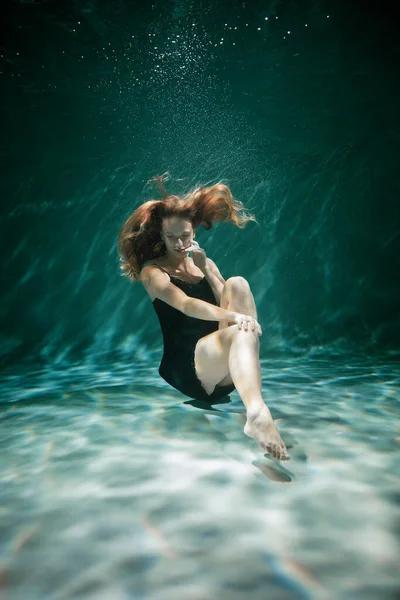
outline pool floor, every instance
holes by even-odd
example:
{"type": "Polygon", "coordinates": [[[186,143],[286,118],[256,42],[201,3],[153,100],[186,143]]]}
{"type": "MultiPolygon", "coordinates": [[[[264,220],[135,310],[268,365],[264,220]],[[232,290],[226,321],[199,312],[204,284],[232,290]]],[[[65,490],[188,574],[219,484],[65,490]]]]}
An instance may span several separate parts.
{"type": "Polygon", "coordinates": [[[263,388],[266,401],[290,450],[291,460],[282,464],[264,455],[255,442],[244,435],[245,410],[236,392],[226,401],[208,408],[189,401],[162,382],[154,365],[113,363],[106,366],[71,365],[63,368],[16,368],[3,374],[0,431],[2,484],[0,490],[0,590],[8,600],[71,599],[120,600],[142,598],[148,600],[207,600],[218,597],[224,600],[365,599],[393,599],[399,595],[399,512],[400,496],[399,367],[394,357],[361,358],[355,355],[321,359],[310,355],[297,358],[263,360],[263,388]]]}

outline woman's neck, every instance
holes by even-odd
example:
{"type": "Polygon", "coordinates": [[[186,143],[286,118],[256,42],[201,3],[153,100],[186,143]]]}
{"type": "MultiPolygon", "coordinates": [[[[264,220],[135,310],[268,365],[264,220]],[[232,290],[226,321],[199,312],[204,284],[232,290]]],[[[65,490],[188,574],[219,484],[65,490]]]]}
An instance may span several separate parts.
{"type": "Polygon", "coordinates": [[[163,264],[176,272],[189,272],[190,268],[192,264],[192,259],[187,256],[184,257],[165,255],[162,260],[163,264]]]}

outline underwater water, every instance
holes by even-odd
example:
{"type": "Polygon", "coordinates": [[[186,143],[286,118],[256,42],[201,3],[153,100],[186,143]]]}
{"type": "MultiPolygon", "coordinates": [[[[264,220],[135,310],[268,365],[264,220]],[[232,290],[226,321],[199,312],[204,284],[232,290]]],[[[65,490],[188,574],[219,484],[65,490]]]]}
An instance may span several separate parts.
{"type": "Polygon", "coordinates": [[[389,357],[334,359],[316,353],[305,358],[263,360],[263,391],[291,454],[291,461],[280,463],[263,455],[254,441],[244,435],[245,412],[236,391],[228,400],[207,408],[196,406],[162,382],[154,367],[139,363],[133,380],[131,364],[111,364],[100,370],[79,364],[57,372],[44,369],[4,374],[1,385],[7,402],[2,405],[0,430],[2,478],[1,497],[2,587],[9,598],[99,599],[152,598],[273,598],[279,599],[328,598],[359,599],[396,598],[399,590],[398,569],[400,550],[398,537],[399,473],[399,365],[389,357]]]}
{"type": "Polygon", "coordinates": [[[169,0],[138,4],[128,0],[6,1],[0,28],[0,112],[6,116],[0,132],[0,251],[2,270],[0,349],[0,595],[8,600],[132,600],[282,599],[389,600],[399,597],[400,310],[400,234],[398,159],[400,132],[398,61],[400,54],[396,25],[387,3],[345,3],[328,0],[247,1],[169,0]],[[168,170],[167,191],[180,194],[199,183],[225,182],[258,220],[241,231],[223,223],[195,236],[226,277],[245,276],[253,291],[263,332],[260,351],[264,396],[289,450],[292,460],[280,463],[263,454],[255,442],[244,435],[245,410],[237,393],[210,407],[182,396],[158,376],[161,337],[155,314],[142,286],[120,277],[116,239],[124,221],[138,205],[156,195],[146,181],[168,170]]]}

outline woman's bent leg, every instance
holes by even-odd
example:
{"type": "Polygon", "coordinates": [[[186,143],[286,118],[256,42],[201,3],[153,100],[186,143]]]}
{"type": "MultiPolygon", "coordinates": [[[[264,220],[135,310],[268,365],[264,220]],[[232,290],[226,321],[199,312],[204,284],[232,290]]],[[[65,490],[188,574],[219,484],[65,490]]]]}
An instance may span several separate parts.
{"type": "MultiPolygon", "coordinates": [[[[201,382],[207,393],[211,393],[217,384],[224,385],[233,382],[246,408],[247,420],[244,431],[246,435],[255,438],[262,448],[266,450],[276,457],[282,459],[289,459],[286,447],[273,421],[271,414],[262,397],[261,384],[261,371],[259,359],[259,339],[256,333],[249,331],[239,330],[237,325],[229,325],[203,338],[197,343],[195,357],[196,371],[201,382]],[[227,373],[221,381],[220,378],[223,373],[227,373]]],[[[243,278],[231,278],[226,282],[220,305],[233,311],[251,315],[257,319],[255,303],[248,284],[243,278]]]]}
{"type": "MultiPolygon", "coordinates": [[[[231,277],[225,283],[220,304],[221,308],[252,316],[256,320],[258,319],[255,302],[248,283],[243,277],[231,277]]],[[[229,373],[218,385],[224,385],[232,383],[233,381],[229,373]]],[[[219,322],[219,329],[224,329],[231,324],[227,322],[219,322]]],[[[260,371],[260,388],[261,386],[261,369],[260,371]]]]}
{"type": "Polygon", "coordinates": [[[257,312],[255,302],[248,283],[247,280],[241,277],[232,277],[225,282],[220,304],[221,308],[253,316],[257,321],[257,312]]]}

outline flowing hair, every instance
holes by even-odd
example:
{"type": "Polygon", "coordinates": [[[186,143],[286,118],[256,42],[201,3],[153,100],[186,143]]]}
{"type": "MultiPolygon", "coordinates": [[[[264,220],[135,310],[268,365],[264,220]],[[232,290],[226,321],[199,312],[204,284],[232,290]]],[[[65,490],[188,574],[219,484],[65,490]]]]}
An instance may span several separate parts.
{"type": "Polygon", "coordinates": [[[118,248],[122,273],[132,281],[139,281],[141,269],[148,261],[158,259],[166,254],[166,248],[161,236],[163,220],[174,216],[190,220],[194,229],[201,226],[207,230],[211,229],[214,222],[230,222],[239,228],[244,228],[249,221],[256,221],[254,216],[246,212],[242,203],[234,199],[228,186],[222,183],[215,184],[209,187],[199,186],[182,197],[174,195],[168,195],[163,183],[166,175],[153,177],[148,183],[157,183],[162,196],[162,200],[151,200],[142,204],[131,214],[122,227],[118,240],[118,248]]]}

